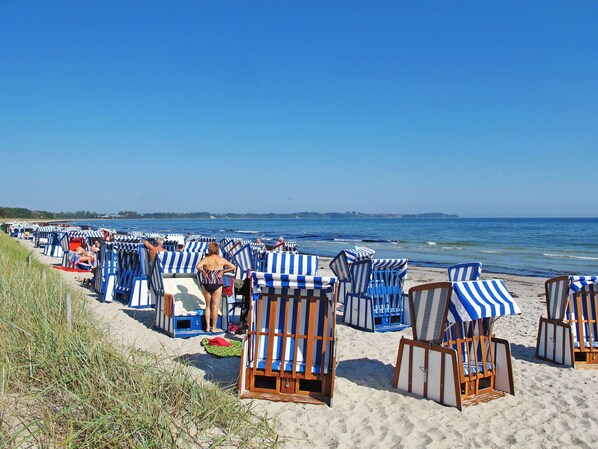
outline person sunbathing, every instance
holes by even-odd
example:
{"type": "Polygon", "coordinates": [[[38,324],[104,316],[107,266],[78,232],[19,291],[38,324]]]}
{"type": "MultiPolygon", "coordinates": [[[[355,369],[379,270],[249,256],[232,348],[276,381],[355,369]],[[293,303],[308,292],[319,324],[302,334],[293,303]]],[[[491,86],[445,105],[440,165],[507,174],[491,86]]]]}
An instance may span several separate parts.
{"type": "Polygon", "coordinates": [[[72,257],[72,262],[76,265],[81,263],[86,264],[92,265],[95,261],[95,257],[91,253],[87,252],[83,246],[78,246],[72,257]]]}

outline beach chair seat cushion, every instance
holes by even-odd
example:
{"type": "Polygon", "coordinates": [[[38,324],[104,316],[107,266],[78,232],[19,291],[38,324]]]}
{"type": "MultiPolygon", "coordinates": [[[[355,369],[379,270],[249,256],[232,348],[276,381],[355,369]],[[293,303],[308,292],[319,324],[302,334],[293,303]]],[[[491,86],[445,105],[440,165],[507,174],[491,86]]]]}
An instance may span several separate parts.
{"type": "MultiPolygon", "coordinates": [[[[291,361],[283,361],[277,360],[272,362],[272,370],[279,371],[287,371],[292,372],[294,368],[298,373],[304,373],[306,364],[305,362],[300,362],[294,363],[291,361]]],[[[310,366],[311,370],[311,373],[317,374],[321,372],[321,364],[314,364],[310,366]]],[[[257,369],[266,369],[266,359],[262,358],[257,360],[257,369]]],[[[323,371],[327,373],[327,370],[323,371]]]]}
{"type": "MultiPolygon", "coordinates": [[[[471,374],[479,374],[477,373],[483,374],[485,370],[484,371],[484,366],[483,362],[478,362],[478,363],[474,365],[474,364],[470,365],[469,363],[463,363],[463,372],[465,376],[469,376],[471,374]]],[[[491,371],[495,368],[494,367],[492,363],[486,363],[486,371],[491,371]]]]}

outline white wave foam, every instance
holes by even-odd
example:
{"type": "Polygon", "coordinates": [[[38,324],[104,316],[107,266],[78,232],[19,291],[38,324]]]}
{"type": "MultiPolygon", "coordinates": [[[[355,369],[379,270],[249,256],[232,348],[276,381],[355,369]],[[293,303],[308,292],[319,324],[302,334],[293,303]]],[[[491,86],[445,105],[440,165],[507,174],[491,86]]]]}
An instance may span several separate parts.
{"type": "Polygon", "coordinates": [[[259,232],[260,231],[246,230],[235,230],[234,232],[245,234],[258,234],[259,232]]]}
{"type": "Polygon", "coordinates": [[[491,254],[498,253],[501,251],[495,250],[480,250],[480,252],[485,253],[489,253],[491,254]]]}
{"type": "Polygon", "coordinates": [[[586,260],[598,260],[598,257],[584,256],[578,256],[566,254],[559,254],[543,253],[543,257],[544,256],[548,258],[562,258],[567,259],[586,260]]]}
{"type": "Polygon", "coordinates": [[[425,242],[429,245],[437,245],[437,242],[431,241],[430,241],[425,242]]]}

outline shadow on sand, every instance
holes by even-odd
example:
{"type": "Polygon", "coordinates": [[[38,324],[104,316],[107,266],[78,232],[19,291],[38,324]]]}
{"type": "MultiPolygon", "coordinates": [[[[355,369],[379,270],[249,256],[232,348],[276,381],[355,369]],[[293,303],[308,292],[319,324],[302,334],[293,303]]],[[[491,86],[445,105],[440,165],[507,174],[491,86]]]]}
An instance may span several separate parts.
{"type": "Polygon", "coordinates": [[[130,317],[135,320],[139,322],[149,329],[152,329],[153,325],[155,321],[155,313],[154,309],[124,309],[123,312],[130,317]]]}
{"type": "Polygon", "coordinates": [[[378,360],[367,358],[358,358],[360,359],[343,360],[338,363],[336,373],[337,377],[342,377],[358,385],[385,391],[397,391],[391,387],[394,375],[394,366],[390,364],[386,364],[378,360]]]}

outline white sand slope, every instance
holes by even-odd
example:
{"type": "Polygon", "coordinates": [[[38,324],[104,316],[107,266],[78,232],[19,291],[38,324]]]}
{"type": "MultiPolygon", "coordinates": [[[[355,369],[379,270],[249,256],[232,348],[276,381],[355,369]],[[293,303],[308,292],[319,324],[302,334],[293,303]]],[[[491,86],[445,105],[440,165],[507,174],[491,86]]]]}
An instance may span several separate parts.
{"type": "MultiPolygon", "coordinates": [[[[511,341],[516,394],[459,411],[391,388],[399,341],[402,336],[411,336],[410,330],[381,334],[366,333],[342,325],[338,325],[337,374],[333,407],[256,401],[257,408],[266,412],[276,421],[279,434],[287,438],[289,448],[417,448],[520,447],[537,448],[570,446],[593,448],[598,447],[598,370],[578,370],[556,366],[534,358],[539,316],[545,314],[544,279],[483,273],[482,279],[499,278],[504,280],[522,310],[522,316],[500,318],[495,327],[496,335],[511,341]]],[[[94,294],[90,293],[90,305],[101,321],[107,325],[115,342],[169,356],[175,360],[183,356],[192,362],[199,378],[226,384],[237,383],[239,358],[217,359],[205,353],[197,338],[185,340],[173,339],[150,328],[153,321],[153,310],[132,310],[119,303],[99,303],[94,294]]],[[[427,282],[446,280],[446,270],[410,267],[407,287],[427,282]]],[[[328,260],[322,258],[320,274],[329,275],[328,260]]],[[[63,272],[74,282],[82,274],[63,272]]],[[[54,264],[59,261],[40,255],[43,261],[54,264]]]]}

